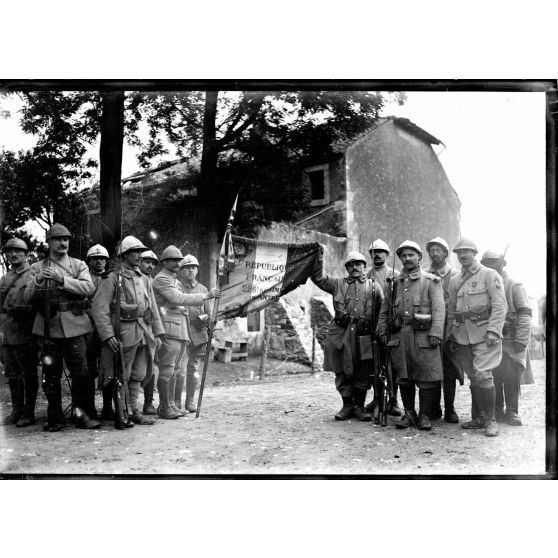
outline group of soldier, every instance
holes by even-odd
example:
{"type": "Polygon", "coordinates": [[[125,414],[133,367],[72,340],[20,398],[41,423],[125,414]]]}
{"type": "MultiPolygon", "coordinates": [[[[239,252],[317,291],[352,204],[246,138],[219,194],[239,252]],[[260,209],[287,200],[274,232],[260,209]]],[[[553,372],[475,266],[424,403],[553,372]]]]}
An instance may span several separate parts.
{"type": "Polygon", "coordinates": [[[379,373],[379,365],[384,361],[389,371],[389,397],[382,412],[400,418],[394,426],[404,429],[414,426],[421,430],[431,430],[433,420],[443,417],[446,422],[458,423],[459,419],[454,406],[457,382],[463,386],[465,373],[470,380],[471,402],[471,420],[460,423],[464,429],[483,429],[487,436],[498,436],[498,420],[516,426],[521,425],[518,404],[521,383],[532,383],[528,352],[532,314],[524,287],[504,272],[505,256],[489,249],[477,262],[478,251],[474,241],[461,237],[453,249],[461,266],[460,272],[447,263],[450,252],[448,244],[442,237],[435,237],[425,245],[431,264],[426,270],[420,267],[423,251],[416,242],[407,239],[395,251],[403,267],[400,273],[385,264],[391,250],[383,240],[377,239],[368,247],[373,267],[367,272],[365,255],[351,251],[344,262],[347,276],[341,279],[327,276],[323,271],[323,255],[318,258],[312,279],[316,285],[333,296],[334,318],[329,327],[325,345],[324,368],[334,371],[336,387],[344,404],[334,419],[369,421],[378,417],[379,393],[365,406],[366,397],[379,373]],[[380,346],[376,356],[369,348],[372,343],[380,346]],[[404,408],[402,412],[397,403],[398,388],[404,408]],[[418,414],[414,404],[418,389],[418,414]],[[444,412],[440,409],[443,390],[444,412]]]}
{"type": "Polygon", "coordinates": [[[173,244],[161,253],[162,270],[152,279],[151,273],[159,261],[155,253],[133,236],[124,237],[117,249],[117,261],[109,271],[109,252],[101,245],[92,246],[87,253],[87,262],[68,256],[71,233],[64,225],[54,224],[47,232],[48,256],[31,266],[28,261],[28,246],[22,239],[12,238],[1,247],[11,267],[0,281],[1,303],[0,342],[4,373],[8,380],[13,409],[5,421],[22,428],[35,424],[35,408],[38,391],[38,369],[42,371],[42,385],[48,404],[44,431],[57,432],[67,425],[62,403],[62,380],[65,373],[71,381],[71,415],[78,428],[95,429],[101,426],[100,420],[113,421],[120,428],[154,424],[153,414],[162,419],[176,419],[197,411],[194,402],[198,363],[208,340],[209,300],[219,295],[219,289],[208,290],[196,280],[200,264],[193,255],[184,256],[173,244]],[[98,414],[95,403],[96,382],[103,393],[103,409],[98,414]],[[115,379],[115,359],[121,358],[121,377],[115,379]],[[152,405],[155,384],[159,395],[158,410],[152,405]],[[139,398],[142,387],[144,396],[143,407],[140,411],[139,398]],[[186,383],[186,394],[183,409],[181,400],[186,383]]]}
{"type": "MultiPolygon", "coordinates": [[[[54,433],[67,425],[62,405],[61,383],[65,370],[71,379],[72,413],[78,428],[99,429],[102,420],[114,421],[119,428],[154,424],[154,414],[163,419],[176,419],[195,411],[194,399],[198,363],[208,341],[209,299],[219,296],[219,289],[208,290],[195,280],[200,266],[194,255],[185,256],[171,244],[160,255],[161,271],[152,279],[151,273],[159,261],[156,255],[134,236],[125,237],[118,246],[115,266],[108,270],[109,253],[101,244],[89,248],[86,263],[67,255],[72,234],[64,225],[54,224],[47,233],[48,256],[30,266],[26,242],[18,238],[9,239],[2,248],[11,268],[1,280],[1,354],[12,400],[12,410],[6,421],[23,428],[35,423],[39,363],[48,407],[44,429],[54,433]],[[96,382],[103,393],[103,406],[99,415],[95,405],[96,382]],[[123,396],[124,406],[115,405],[115,385],[123,396]],[[120,357],[122,375],[115,384],[116,361],[120,357]],[[156,384],[159,398],[158,410],[152,403],[156,384]],[[144,402],[141,411],[139,401],[142,388],[144,402]],[[184,383],[187,395],[182,409],[184,383]]],[[[319,256],[311,279],[320,288],[333,295],[334,318],[329,327],[325,347],[325,367],[335,372],[335,384],[344,404],[334,419],[370,421],[379,401],[376,396],[366,405],[366,398],[378,372],[378,362],[386,362],[389,372],[389,396],[383,412],[399,418],[395,427],[431,430],[433,421],[442,417],[451,424],[460,422],[454,406],[457,382],[463,386],[465,373],[470,379],[472,419],[461,424],[464,429],[484,429],[486,436],[498,435],[498,420],[521,426],[518,407],[520,384],[533,382],[527,360],[532,315],[524,288],[506,274],[504,255],[488,250],[478,263],[476,243],[462,237],[453,249],[462,268],[459,272],[448,263],[449,245],[438,236],[425,245],[431,264],[426,270],[419,266],[424,254],[417,243],[408,239],[395,250],[403,268],[400,273],[386,264],[391,249],[378,238],[368,248],[374,266],[367,272],[365,255],[350,251],[345,262],[347,276],[341,279],[323,274],[323,254],[319,256]],[[369,350],[371,342],[380,347],[377,356],[369,350]],[[397,405],[399,389],[404,410],[397,405]],[[418,388],[418,414],[414,407],[418,388]]]]}

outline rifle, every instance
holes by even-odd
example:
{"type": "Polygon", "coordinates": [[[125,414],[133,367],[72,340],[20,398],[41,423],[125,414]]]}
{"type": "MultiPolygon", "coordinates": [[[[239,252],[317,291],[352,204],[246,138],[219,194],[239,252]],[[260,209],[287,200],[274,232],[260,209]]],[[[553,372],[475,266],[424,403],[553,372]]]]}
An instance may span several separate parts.
{"type": "Polygon", "coordinates": [[[384,427],[387,423],[387,419],[385,411],[385,401],[383,385],[383,378],[380,357],[380,350],[376,335],[375,329],[377,324],[376,319],[375,288],[375,281],[373,277],[372,278],[373,295],[372,300],[372,318],[373,322],[372,341],[373,367],[374,397],[376,404],[373,411],[374,419],[375,424],[380,424],[384,427]]]}
{"type": "MultiPolygon", "coordinates": [[[[379,424],[382,426],[387,426],[387,417],[388,405],[390,397],[393,393],[393,381],[389,362],[390,350],[387,344],[380,353],[382,358],[379,358],[378,372],[375,379],[375,391],[377,403],[374,413],[374,418],[375,424],[379,424]]],[[[392,276],[386,278],[386,282],[389,286],[389,295],[386,293],[389,302],[388,325],[388,331],[391,331],[391,324],[395,322],[394,309],[394,302],[395,287],[394,282],[395,258],[394,256],[392,268],[392,276]]]]}
{"type": "Polygon", "coordinates": [[[122,272],[120,267],[118,273],[118,277],[116,289],[115,324],[114,330],[115,332],[115,338],[118,344],[118,351],[113,354],[113,375],[108,382],[112,389],[112,393],[115,409],[115,416],[114,425],[115,429],[124,429],[125,425],[123,418],[123,409],[121,393],[124,374],[124,362],[123,347],[120,335],[120,300],[122,285],[122,272]]]}

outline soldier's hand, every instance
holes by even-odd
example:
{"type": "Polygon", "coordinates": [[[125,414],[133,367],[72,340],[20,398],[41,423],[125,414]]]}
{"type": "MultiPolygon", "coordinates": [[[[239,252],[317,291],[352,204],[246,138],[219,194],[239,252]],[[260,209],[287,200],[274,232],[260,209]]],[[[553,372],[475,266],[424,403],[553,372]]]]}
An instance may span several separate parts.
{"type": "Polygon", "coordinates": [[[119,349],[119,345],[118,342],[114,336],[112,337],[111,337],[106,341],[111,350],[116,353],[119,349]]]}
{"type": "Polygon", "coordinates": [[[387,345],[388,340],[388,336],[385,334],[381,335],[379,335],[378,338],[379,343],[384,346],[387,345]]]}
{"type": "Polygon", "coordinates": [[[54,280],[60,283],[64,283],[64,278],[62,272],[59,270],[55,268],[51,267],[48,267],[43,270],[42,275],[43,273],[44,278],[54,280]]]}
{"type": "Polygon", "coordinates": [[[221,294],[221,290],[218,288],[213,288],[205,295],[205,299],[210,299],[220,297],[221,294]]]}
{"type": "Polygon", "coordinates": [[[456,344],[453,340],[448,337],[445,340],[445,344],[444,346],[446,350],[450,353],[454,353],[457,349],[456,344]]]}
{"type": "Polygon", "coordinates": [[[499,342],[499,336],[492,332],[488,331],[487,331],[485,335],[485,339],[488,346],[492,346],[499,342]]]}
{"type": "Polygon", "coordinates": [[[155,343],[156,343],[155,347],[155,351],[159,351],[157,350],[161,347],[163,339],[162,340],[162,336],[159,336],[155,337],[155,343]]]}
{"type": "Polygon", "coordinates": [[[433,336],[429,336],[430,347],[433,348],[435,348],[439,346],[441,342],[441,339],[437,337],[433,336]]]}
{"type": "Polygon", "coordinates": [[[527,346],[526,344],[516,341],[515,342],[514,340],[513,345],[514,352],[522,352],[526,350],[527,346]]]}

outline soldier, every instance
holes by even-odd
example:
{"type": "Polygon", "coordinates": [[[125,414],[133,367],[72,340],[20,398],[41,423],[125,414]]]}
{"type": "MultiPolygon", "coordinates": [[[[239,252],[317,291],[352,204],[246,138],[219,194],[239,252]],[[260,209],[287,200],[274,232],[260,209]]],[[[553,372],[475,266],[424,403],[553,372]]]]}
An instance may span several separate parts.
{"type": "MultiPolygon", "coordinates": [[[[186,378],[186,387],[185,410],[191,413],[195,412],[197,408],[193,401],[197,384],[197,372],[200,358],[205,354],[206,346],[208,339],[209,305],[207,299],[202,306],[187,306],[188,318],[190,326],[191,343],[187,346],[179,373],[177,376],[174,397],[176,407],[181,410],[181,398],[186,378]]],[[[209,291],[196,280],[200,264],[195,256],[188,254],[180,261],[179,266],[178,276],[184,288],[184,292],[188,294],[200,293],[205,294],[209,291]]]]}
{"type": "MultiPolygon", "coordinates": [[[[93,399],[90,404],[91,414],[92,418],[98,418],[97,415],[94,398],[95,392],[95,380],[98,376],[101,351],[101,342],[96,330],[92,314],[89,307],[87,312],[95,330],[85,335],[86,351],[86,356],[91,384],[90,391],[93,395],[93,399]]],[[[89,267],[90,274],[95,290],[88,298],[90,303],[102,279],[107,277],[106,269],[109,259],[108,251],[102,245],[98,244],[91,247],[88,251],[86,257],[89,267]]],[[[110,407],[112,403],[110,399],[107,401],[103,401],[103,408],[110,407]]]]}
{"type": "Polygon", "coordinates": [[[325,344],[325,359],[324,368],[334,371],[336,388],[341,396],[343,403],[342,409],[335,415],[335,420],[347,420],[352,417],[367,422],[371,420],[371,414],[365,411],[364,406],[367,391],[370,390],[373,370],[371,337],[374,333],[376,325],[372,317],[378,317],[383,294],[380,286],[374,280],[365,278],[366,266],[365,257],[358,252],[350,252],[345,261],[345,266],[348,276],[342,279],[328,276],[323,274],[323,252],[318,259],[316,268],[311,279],[318,287],[332,295],[335,316],[330,324],[325,344]]]}
{"type": "Polygon", "coordinates": [[[472,420],[461,424],[464,429],[478,429],[485,428],[485,435],[493,437],[498,435],[498,428],[495,418],[495,389],[492,371],[500,364],[502,356],[502,330],[507,310],[503,282],[497,272],[478,263],[475,259],[478,252],[474,241],[462,237],[453,249],[457,255],[462,268],[461,273],[450,280],[449,291],[447,330],[448,349],[456,366],[465,370],[469,378],[472,398],[472,420]]]}
{"type": "Polygon", "coordinates": [[[190,342],[188,315],[184,306],[201,306],[205,300],[219,296],[220,290],[214,288],[208,293],[186,294],[182,285],[177,277],[179,264],[183,257],[179,249],[170,244],[163,252],[161,258],[163,268],[152,281],[165,332],[163,343],[157,354],[159,373],[157,384],[160,399],[159,416],[166,419],[175,419],[188,413],[187,411],[181,412],[176,406],[174,400],[176,381],[177,376],[180,372],[180,366],[186,347],[190,342]]]}
{"type": "MultiPolygon", "coordinates": [[[[145,378],[141,384],[144,391],[144,396],[143,415],[157,415],[157,411],[153,405],[153,400],[154,390],[157,372],[153,359],[150,359],[145,378]]],[[[152,275],[153,270],[159,262],[155,252],[148,250],[141,253],[139,264],[139,269],[148,279],[152,286],[152,275]]]]}
{"type": "Polygon", "coordinates": [[[416,424],[420,430],[431,430],[430,418],[434,415],[436,390],[442,378],[442,365],[439,347],[442,339],[445,314],[442,289],[439,278],[421,269],[418,262],[422,259],[422,252],[418,244],[406,239],[395,252],[403,264],[402,274],[394,280],[392,302],[386,297],[381,309],[378,326],[378,336],[382,344],[389,348],[392,368],[396,374],[406,415],[396,424],[396,428],[407,428],[416,424]],[[415,409],[415,385],[419,391],[419,410],[418,421],[415,409]]]}
{"type": "Polygon", "coordinates": [[[109,381],[113,373],[114,354],[119,350],[118,341],[122,342],[123,350],[123,391],[127,400],[124,422],[125,426],[142,425],[151,425],[155,423],[154,419],[142,415],[138,408],[138,399],[141,381],[146,377],[149,360],[153,358],[153,353],[159,348],[164,331],[159,315],[152,286],[147,277],[140,272],[138,265],[140,253],[147,248],[134,236],[127,236],[122,241],[117,251],[121,264],[100,284],[93,300],[92,309],[99,336],[103,344],[102,351],[103,390],[108,392],[111,388],[109,381]],[[115,337],[116,322],[115,309],[117,301],[120,305],[120,340],[115,337]],[[120,280],[120,301],[116,300],[117,288],[120,280]],[[132,413],[128,414],[128,402],[132,413]]]}
{"type": "Polygon", "coordinates": [[[31,267],[27,260],[28,247],[24,241],[18,238],[10,238],[3,247],[3,251],[11,267],[7,274],[0,279],[0,348],[4,365],[4,374],[8,379],[12,405],[12,410],[5,423],[25,427],[35,423],[34,411],[38,389],[38,379],[37,374],[38,354],[32,333],[33,322],[35,314],[31,305],[25,304],[24,295],[31,267]]]}
{"type": "MultiPolygon", "coordinates": [[[[391,282],[395,277],[399,276],[399,272],[393,268],[389,268],[386,262],[390,252],[389,246],[382,239],[376,239],[371,244],[368,250],[374,266],[367,272],[367,278],[374,279],[381,288],[385,297],[390,292],[391,282]]],[[[392,394],[388,403],[388,415],[400,417],[402,413],[398,405],[397,400],[398,386],[392,370],[391,376],[392,380],[392,386],[390,386],[392,394]]],[[[375,405],[375,400],[373,400],[365,406],[365,411],[373,413],[375,405]]],[[[386,348],[381,345],[379,349],[380,355],[380,360],[384,361],[386,348]]]]}
{"type": "Polygon", "coordinates": [[[33,327],[33,333],[39,337],[39,345],[44,346],[46,342],[51,342],[54,353],[52,363],[43,363],[43,388],[48,401],[47,422],[44,426],[45,431],[55,432],[65,427],[65,421],[62,410],[61,381],[63,370],[63,359],[69,371],[71,379],[72,403],[76,416],[76,427],[90,429],[99,428],[101,423],[90,416],[94,410],[90,407],[95,395],[90,391],[93,387],[87,366],[84,336],[93,330],[91,322],[85,310],[87,306],[87,296],[93,293],[94,287],[86,263],[82,261],[68,256],[69,243],[72,236],[68,229],[63,225],[56,223],[47,231],[46,240],[49,246],[48,257],[32,265],[25,293],[25,300],[37,307],[38,311],[33,327]],[[46,307],[50,307],[49,319],[45,320],[46,307]],[[49,322],[49,327],[45,328],[45,321],[49,322]]]}
{"type": "Polygon", "coordinates": [[[481,261],[484,266],[496,270],[503,280],[505,296],[508,308],[503,328],[503,338],[502,345],[503,351],[501,363],[493,372],[495,387],[495,415],[497,420],[504,420],[512,426],[518,426],[522,424],[518,411],[518,401],[520,389],[520,383],[533,383],[528,352],[528,345],[531,333],[532,312],[525,289],[522,284],[510,277],[503,269],[506,265],[504,255],[489,250],[483,254],[481,261]]]}
{"type": "MultiPolygon", "coordinates": [[[[446,313],[449,296],[449,282],[458,272],[447,261],[449,254],[449,247],[446,241],[442,237],[437,237],[426,243],[426,249],[431,261],[430,267],[426,269],[426,271],[440,278],[443,291],[446,313]]],[[[448,356],[445,344],[443,341],[441,347],[442,352],[443,374],[444,414],[444,421],[451,423],[458,423],[459,419],[454,407],[456,388],[456,380],[463,386],[464,382],[463,373],[455,366],[452,360],[448,356]]],[[[433,418],[440,418],[442,415],[440,404],[441,394],[441,389],[438,389],[436,396],[436,408],[433,418]]],[[[444,340],[447,327],[447,318],[444,327],[444,340]]]]}

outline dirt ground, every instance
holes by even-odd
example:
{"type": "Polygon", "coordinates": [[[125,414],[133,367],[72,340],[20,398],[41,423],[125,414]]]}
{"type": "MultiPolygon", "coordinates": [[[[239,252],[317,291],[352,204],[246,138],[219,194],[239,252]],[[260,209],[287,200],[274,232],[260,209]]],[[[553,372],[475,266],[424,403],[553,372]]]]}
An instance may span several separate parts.
{"type": "MultiPolygon", "coordinates": [[[[332,417],[340,409],[340,399],[334,387],[333,374],[327,372],[312,376],[308,367],[283,361],[269,360],[267,377],[258,380],[259,358],[228,364],[211,362],[205,389],[201,416],[196,420],[195,414],[175,420],[158,420],[154,426],[138,426],[122,431],[115,430],[111,422],[103,422],[102,429],[89,431],[76,429],[73,425],[58,433],[43,432],[42,423],[46,415],[46,401],[40,392],[37,408],[37,424],[27,428],[3,426],[0,431],[0,474],[83,475],[99,474],[120,475],[208,475],[231,474],[339,475],[344,474],[373,475],[467,475],[471,474],[536,475],[545,473],[545,369],[543,360],[533,361],[535,384],[522,387],[520,405],[523,427],[512,427],[502,423],[498,438],[487,438],[481,432],[464,430],[458,425],[437,421],[430,432],[396,429],[390,416],[387,428],[357,421],[337,422],[332,417]]],[[[456,410],[462,419],[469,420],[470,394],[467,384],[457,391],[456,410]]],[[[11,411],[7,386],[3,381],[1,388],[2,415],[11,411]]],[[[102,406],[99,394],[96,406],[102,406]]]]}

